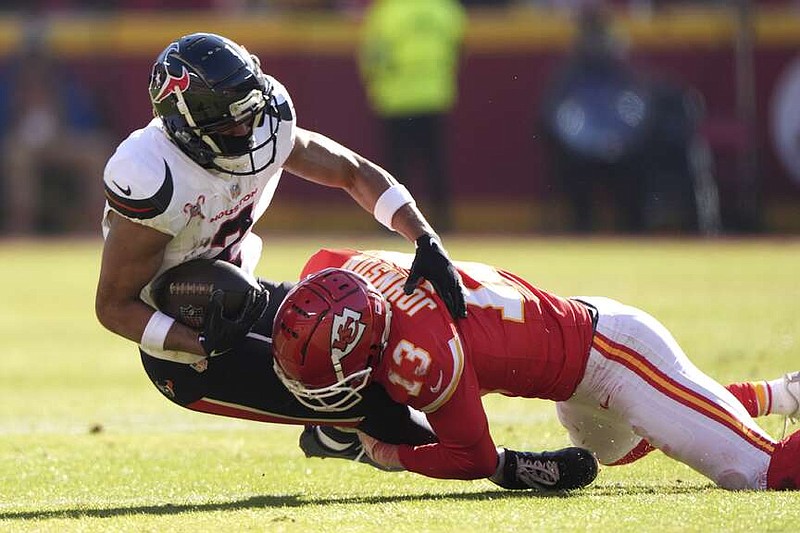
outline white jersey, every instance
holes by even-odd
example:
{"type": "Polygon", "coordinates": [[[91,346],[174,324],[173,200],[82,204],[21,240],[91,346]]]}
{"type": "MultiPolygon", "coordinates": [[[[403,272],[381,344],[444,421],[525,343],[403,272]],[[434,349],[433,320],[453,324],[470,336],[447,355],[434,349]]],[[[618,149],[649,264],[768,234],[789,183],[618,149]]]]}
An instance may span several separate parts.
{"type": "MultiPolygon", "coordinates": [[[[219,258],[239,264],[246,272],[253,273],[261,254],[262,240],[252,232],[253,227],[269,206],[282,174],[282,168],[293,147],[296,129],[296,118],[291,98],[283,85],[268,76],[281,118],[278,126],[274,160],[267,168],[253,175],[235,176],[202,168],[185,154],[169,138],[160,119],[155,118],[145,127],[134,132],[121,143],[106,165],[104,176],[106,202],[102,225],[104,238],[109,230],[108,212],[112,211],[136,223],[150,227],[173,237],[166,248],[163,262],[154,278],[171,267],[196,258],[219,258]]],[[[194,363],[199,357],[178,352],[154,353],[149,354],[160,358],[194,363]]],[[[257,146],[271,135],[266,121],[253,132],[257,146]]],[[[141,292],[141,299],[155,308],[148,284],[141,292]]],[[[268,146],[258,151],[272,157],[272,147],[268,146]]]]}

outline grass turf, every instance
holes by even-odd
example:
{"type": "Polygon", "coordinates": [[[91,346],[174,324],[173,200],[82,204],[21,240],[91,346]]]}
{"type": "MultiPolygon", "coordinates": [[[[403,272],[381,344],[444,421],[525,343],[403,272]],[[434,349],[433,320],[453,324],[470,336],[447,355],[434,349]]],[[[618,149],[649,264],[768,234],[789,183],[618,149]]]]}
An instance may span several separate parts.
{"type": "MultiPolygon", "coordinates": [[[[630,466],[603,469],[593,486],[570,495],[549,496],[504,491],[485,481],[439,481],[404,473],[389,474],[339,460],[305,460],[296,445],[299,428],[233,420],[185,411],[165,401],[144,376],[133,345],[101,329],[93,316],[93,297],[99,262],[100,242],[0,242],[0,277],[7,285],[0,321],[0,531],[306,531],[311,530],[394,531],[709,531],[796,530],[800,495],[789,493],[726,492],[713,487],[707,479],[657,452],[630,466]]],[[[645,308],[665,323],[699,367],[720,381],[772,378],[800,367],[800,240],[728,241],[513,239],[452,237],[446,241],[453,258],[493,263],[518,273],[538,285],[564,295],[590,294],[613,297],[645,308]]],[[[520,449],[550,449],[568,444],[549,402],[489,397],[485,400],[496,442],[520,449]]],[[[282,237],[268,240],[258,274],[275,279],[292,279],[321,240],[282,237]]],[[[325,245],[411,250],[401,239],[358,237],[326,241],[325,245]]],[[[774,436],[779,435],[783,421],[774,416],[759,421],[774,436]]]]}

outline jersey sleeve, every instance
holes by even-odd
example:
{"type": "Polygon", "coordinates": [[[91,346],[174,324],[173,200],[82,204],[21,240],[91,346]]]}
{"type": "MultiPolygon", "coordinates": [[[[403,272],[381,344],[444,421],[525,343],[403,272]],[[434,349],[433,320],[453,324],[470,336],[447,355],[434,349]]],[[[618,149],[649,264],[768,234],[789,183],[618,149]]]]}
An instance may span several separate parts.
{"type": "Polygon", "coordinates": [[[104,172],[104,189],[108,208],[124,217],[162,232],[174,236],[185,226],[185,218],[180,210],[171,209],[175,195],[175,180],[170,167],[165,159],[149,153],[138,140],[129,139],[121,145],[115,154],[109,159],[104,172]]]}
{"type": "Polygon", "coordinates": [[[406,469],[426,476],[444,479],[479,479],[488,477],[494,473],[497,463],[497,452],[489,431],[488,421],[482,405],[478,382],[472,368],[466,368],[448,400],[434,411],[427,414],[428,421],[440,442],[420,446],[400,445],[399,450],[399,459],[406,469]]]}
{"type": "Polygon", "coordinates": [[[300,279],[303,279],[314,273],[318,272],[326,268],[340,268],[344,266],[350,258],[357,254],[355,250],[341,249],[321,249],[311,256],[306,263],[303,268],[300,275],[300,279]]]}
{"type": "Polygon", "coordinates": [[[381,365],[380,380],[393,400],[408,405],[425,413],[440,442],[423,446],[400,446],[400,460],[407,469],[427,476],[448,479],[476,479],[489,476],[494,472],[497,456],[481,401],[480,389],[473,368],[469,366],[457,331],[453,325],[444,319],[444,313],[426,313],[420,317],[406,317],[393,323],[393,329],[381,365]]]}
{"type": "Polygon", "coordinates": [[[464,352],[457,332],[451,324],[424,323],[424,317],[407,328],[394,327],[383,356],[385,360],[381,366],[382,380],[390,395],[396,401],[407,404],[425,413],[433,412],[449,400],[457,386],[464,368],[465,361],[464,352]]]}

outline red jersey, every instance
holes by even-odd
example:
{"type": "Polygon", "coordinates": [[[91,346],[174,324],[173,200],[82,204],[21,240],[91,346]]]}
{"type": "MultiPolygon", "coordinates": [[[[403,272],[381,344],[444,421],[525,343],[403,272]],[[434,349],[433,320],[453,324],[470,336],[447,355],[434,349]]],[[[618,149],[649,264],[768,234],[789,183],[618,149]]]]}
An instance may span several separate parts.
{"type": "Polygon", "coordinates": [[[303,271],[303,277],[327,267],[342,267],[361,274],[379,290],[391,305],[392,315],[389,339],[380,364],[374,371],[373,379],[382,384],[392,399],[425,412],[440,442],[425,446],[400,446],[400,458],[406,469],[432,477],[470,479],[489,477],[496,468],[496,451],[481,402],[481,394],[496,392],[511,396],[564,400],[571,396],[583,375],[593,335],[592,316],[583,304],[551,294],[535,287],[513,274],[479,263],[454,262],[465,285],[468,317],[455,322],[428,281],[422,284],[409,296],[402,291],[414,256],[382,251],[322,250],[310,258],[303,271]]]}

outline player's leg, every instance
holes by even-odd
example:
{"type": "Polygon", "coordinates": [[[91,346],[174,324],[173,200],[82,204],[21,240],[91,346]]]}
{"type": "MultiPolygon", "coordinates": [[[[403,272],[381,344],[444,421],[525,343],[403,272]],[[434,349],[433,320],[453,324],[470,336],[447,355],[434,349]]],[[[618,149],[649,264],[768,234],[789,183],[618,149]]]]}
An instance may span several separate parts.
{"type": "MultiPolygon", "coordinates": [[[[612,415],[592,398],[582,398],[578,394],[566,402],[558,402],[557,412],[562,425],[568,429],[573,443],[594,450],[601,464],[608,465],[620,465],[630,463],[643,457],[655,448],[646,440],[634,433],[627,421],[612,415]]],[[[792,372],[774,380],[751,382],[738,382],[725,386],[747,410],[751,417],[766,416],[772,414],[783,415],[795,420],[800,414],[800,372],[792,372]]]]}
{"type": "MultiPolygon", "coordinates": [[[[646,440],[636,435],[624,421],[611,419],[607,410],[597,410],[596,401],[581,402],[577,397],[566,403],[560,402],[557,407],[558,414],[562,423],[570,432],[576,444],[585,445],[597,451],[601,464],[612,465],[628,464],[642,457],[654,449],[646,440]],[[586,427],[603,428],[589,433],[586,427]]],[[[796,420],[800,415],[800,372],[793,372],[776,379],[733,383],[725,386],[729,390],[754,418],[774,414],[786,416],[787,420],[796,420]]]]}
{"type": "Polygon", "coordinates": [[[630,425],[624,418],[609,410],[581,388],[567,401],[557,403],[557,414],[561,423],[567,430],[573,445],[591,450],[602,465],[611,466],[627,464],[639,459],[654,449],[647,441],[633,431],[630,425]]]}
{"type": "Polygon", "coordinates": [[[796,490],[800,489],[800,431],[796,431],[795,433],[777,443],[770,462],[767,472],[767,488],[777,490],[796,490]]]}
{"type": "Polygon", "coordinates": [[[688,359],[666,328],[646,313],[605,298],[589,298],[598,309],[600,316],[584,379],[579,386],[576,396],[594,404],[597,411],[607,407],[611,414],[626,423],[631,431],[671,457],[685,463],[725,488],[738,489],[766,489],[766,475],[772,453],[776,450],[776,443],[754,422],[740,402],[725,388],[698,370],[688,359]]]}
{"type": "Polygon", "coordinates": [[[800,370],[772,380],[767,380],[739,382],[725,386],[745,407],[752,417],[757,417],[775,414],[795,419],[800,415],[800,370]]]}

